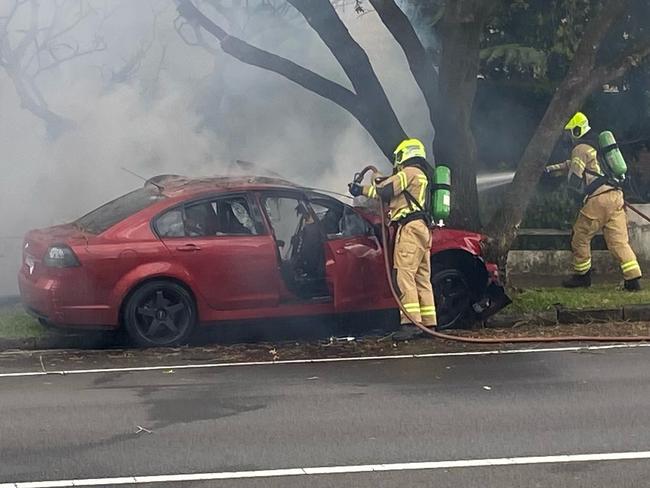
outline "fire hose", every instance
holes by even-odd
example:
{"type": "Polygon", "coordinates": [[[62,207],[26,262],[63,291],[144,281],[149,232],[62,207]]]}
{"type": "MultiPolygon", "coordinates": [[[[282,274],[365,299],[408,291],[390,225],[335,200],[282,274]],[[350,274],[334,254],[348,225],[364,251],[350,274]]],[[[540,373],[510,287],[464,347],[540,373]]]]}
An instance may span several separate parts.
{"type": "Polygon", "coordinates": [[[648,216],[632,205],[626,202],[625,201],[624,206],[632,211],[648,222],[650,223],[650,216],[648,216]]]}
{"type": "MultiPolygon", "coordinates": [[[[435,338],[446,340],[466,343],[491,344],[554,342],[637,342],[650,341],[650,336],[559,336],[554,337],[536,336],[531,336],[511,338],[501,337],[491,338],[469,337],[443,333],[427,327],[413,317],[403,305],[397,292],[392,276],[392,269],[389,256],[388,237],[385,220],[386,213],[383,200],[379,197],[379,203],[382,221],[381,226],[381,236],[384,249],[383,255],[386,275],[391,293],[400,310],[409,321],[423,332],[435,338]]],[[[354,176],[354,182],[360,184],[370,170],[375,174],[379,173],[376,167],[369,165],[354,176]]],[[[648,220],[648,217],[642,214],[636,209],[632,209],[648,220]]]]}

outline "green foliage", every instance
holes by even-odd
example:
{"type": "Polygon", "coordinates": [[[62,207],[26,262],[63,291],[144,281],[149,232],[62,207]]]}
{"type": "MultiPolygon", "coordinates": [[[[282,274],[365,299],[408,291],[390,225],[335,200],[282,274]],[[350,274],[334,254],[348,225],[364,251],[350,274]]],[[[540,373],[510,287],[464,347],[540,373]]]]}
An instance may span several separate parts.
{"type": "Polygon", "coordinates": [[[16,307],[3,307],[0,311],[0,338],[11,339],[21,339],[37,337],[41,337],[45,333],[45,329],[34,319],[21,310],[16,307]]]}
{"type": "Polygon", "coordinates": [[[521,225],[522,228],[539,228],[568,229],[572,228],[580,203],[569,195],[565,184],[556,189],[546,189],[544,184],[539,186],[535,194],[527,209],[525,216],[521,225]]]}
{"type": "Polygon", "coordinates": [[[535,69],[519,70],[509,69],[508,57],[500,57],[504,62],[500,65],[487,61],[483,65],[483,73],[487,78],[498,79],[506,79],[526,77],[560,80],[564,76],[579,43],[585,28],[599,1],[595,0],[517,0],[509,2],[504,2],[494,19],[485,27],[483,45],[484,49],[508,50],[510,46],[517,46],[521,58],[530,62],[535,69]]]}
{"type": "Polygon", "coordinates": [[[575,290],[560,288],[529,289],[517,294],[513,298],[513,303],[507,309],[508,313],[522,313],[554,310],[556,303],[567,309],[616,308],[626,305],[650,303],[650,283],[645,282],[643,292],[631,293],[620,290],[613,284],[595,285],[587,289],[575,290]]]}
{"type": "Polygon", "coordinates": [[[523,46],[519,44],[504,44],[502,45],[490,46],[482,49],[480,53],[480,58],[484,66],[491,67],[496,67],[497,70],[502,70],[507,73],[515,71],[521,73],[530,72],[534,78],[546,77],[548,59],[547,55],[544,51],[531,47],[523,46]]]}

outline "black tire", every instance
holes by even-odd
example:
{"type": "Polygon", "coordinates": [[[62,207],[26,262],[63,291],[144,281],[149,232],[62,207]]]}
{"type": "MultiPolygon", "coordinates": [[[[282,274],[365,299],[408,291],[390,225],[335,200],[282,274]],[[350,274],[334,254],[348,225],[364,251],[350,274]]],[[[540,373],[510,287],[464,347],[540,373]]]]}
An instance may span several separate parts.
{"type": "Polygon", "coordinates": [[[197,319],[196,305],[192,296],[184,287],[172,281],[157,280],[144,283],[132,293],[125,304],[123,317],[124,325],[129,336],[134,343],[143,347],[168,347],[183,344],[192,333],[196,325],[197,319]]]}
{"type": "Polygon", "coordinates": [[[434,290],[437,314],[438,325],[437,329],[442,330],[454,328],[466,328],[471,326],[470,321],[464,320],[471,315],[472,295],[472,290],[464,273],[458,269],[452,268],[436,270],[432,273],[431,280],[434,290]]]}

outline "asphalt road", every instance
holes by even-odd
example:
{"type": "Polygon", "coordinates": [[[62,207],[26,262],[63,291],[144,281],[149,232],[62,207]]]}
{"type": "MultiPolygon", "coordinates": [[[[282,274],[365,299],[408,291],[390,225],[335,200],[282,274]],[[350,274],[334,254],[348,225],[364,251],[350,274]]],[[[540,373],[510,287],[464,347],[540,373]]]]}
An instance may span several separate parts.
{"type": "MultiPolygon", "coordinates": [[[[504,458],[650,451],[650,347],[586,352],[556,352],[314,364],[305,364],[21,377],[0,377],[0,484],[17,482],[282,469],[504,458]]],[[[145,485],[162,487],[275,487],[406,486],[467,487],[648,486],[649,459],[470,467],[275,477],[145,485]]]]}

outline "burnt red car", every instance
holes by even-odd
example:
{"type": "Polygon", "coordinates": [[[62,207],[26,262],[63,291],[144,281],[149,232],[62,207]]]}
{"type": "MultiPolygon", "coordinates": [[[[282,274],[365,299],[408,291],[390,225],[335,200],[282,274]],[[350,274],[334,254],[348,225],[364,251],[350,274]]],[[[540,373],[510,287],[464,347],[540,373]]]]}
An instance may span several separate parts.
{"type": "MultiPolygon", "coordinates": [[[[335,198],[281,180],[259,177],[192,179],[176,176],[159,176],[138,189],[96,209],[72,223],[29,232],[24,241],[23,264],[19,273],[20,292],[26,309],[46,325],[97,328],[125,328],[136,343],[147,346],[175,345],[184,341],[196,327],[231,320],[357,312],[396,308],[385,276],[378,215],[345,204],[335,198]]],[[[448,328],[473,318],[489,315],[509,302],[499,283],[496,266],[484,262],[481,255],[484,238],[477,234],[444,228],[433,229],[432,274],[441,328],[448,328]]]]}

